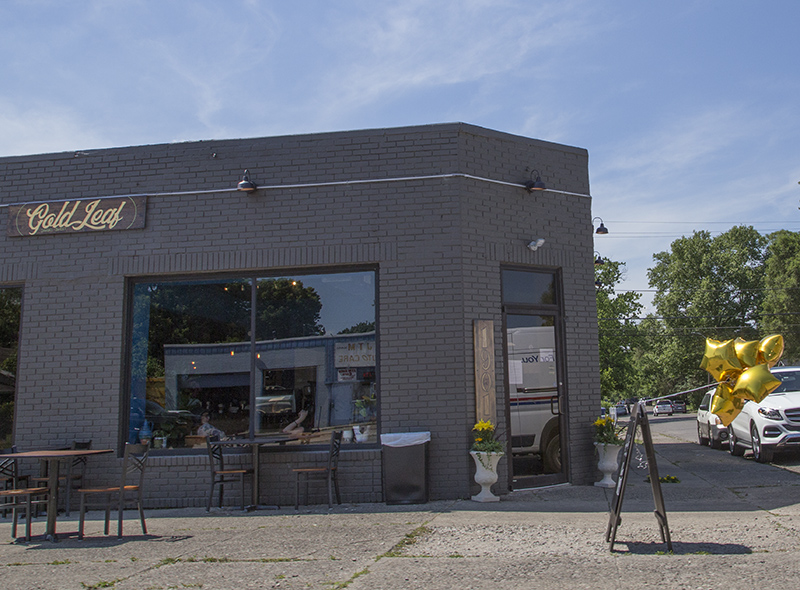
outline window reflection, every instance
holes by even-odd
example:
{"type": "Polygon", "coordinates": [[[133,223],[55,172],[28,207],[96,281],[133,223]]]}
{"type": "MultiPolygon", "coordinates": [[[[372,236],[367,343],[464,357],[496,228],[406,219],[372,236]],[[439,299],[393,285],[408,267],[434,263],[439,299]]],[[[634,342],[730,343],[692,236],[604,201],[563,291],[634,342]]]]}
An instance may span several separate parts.
{"type": "Polygon", "coordinates": [[[288,434],[301,443],[325,442],[332,427],[344,429],[346,439],[368,442],[378,440],[375,425],[377,415],[375,333],[375,275],[372,271],[230,280],[147,283],[135,284],[131,352],[131,405],[128,439],[133,441],[152,430],[154,446],[182,447],[206,444],[203,432],[223,432],[228,438],[288,434]],[[250,339],[251,321],[256,327],[255,339],[250,339]]]}
{"type": "Polygon", "coordinates": [[[22,292],[21,288],[0,288],[0,448],[7,448],[12,446],[15,393],[15,386],[22,292]]]}

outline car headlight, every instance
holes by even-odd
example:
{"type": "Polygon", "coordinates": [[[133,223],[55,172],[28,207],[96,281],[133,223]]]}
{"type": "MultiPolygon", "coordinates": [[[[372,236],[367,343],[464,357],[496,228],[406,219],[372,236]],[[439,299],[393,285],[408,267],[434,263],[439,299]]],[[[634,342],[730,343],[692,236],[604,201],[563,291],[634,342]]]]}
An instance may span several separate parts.
{"type": "Polygon", "coordinates": [[[783,419],[781,415],[779,410],[770,408],[758,408],[758,413],[762,416],[768,419],[773,420],[781,420],[783,419]]]}

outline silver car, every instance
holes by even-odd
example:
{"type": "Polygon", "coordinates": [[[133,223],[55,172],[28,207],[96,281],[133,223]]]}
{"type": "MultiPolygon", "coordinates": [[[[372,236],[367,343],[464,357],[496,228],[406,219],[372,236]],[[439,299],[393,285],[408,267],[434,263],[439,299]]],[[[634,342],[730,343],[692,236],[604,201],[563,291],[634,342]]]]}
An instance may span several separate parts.
{"type": "Polygon", "coordinates": [[[714,389],[704,395],[697,411],[697,432],[699,445],[709,445],[715,449],[721,448],[728,440],[728,432],[727,428],[716,414],[711,413],[710,408],[714,394],[714,389]]]}

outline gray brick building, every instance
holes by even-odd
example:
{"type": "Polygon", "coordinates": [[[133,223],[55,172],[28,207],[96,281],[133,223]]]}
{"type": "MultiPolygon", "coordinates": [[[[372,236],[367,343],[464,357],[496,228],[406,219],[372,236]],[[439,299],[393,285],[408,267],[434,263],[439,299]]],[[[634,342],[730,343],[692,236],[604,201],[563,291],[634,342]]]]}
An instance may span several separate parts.
{"type": "MultiPolygon", "coordinates": [[[[261,451],[260,483],[263,502],[293,503],[292,466],[320,463],[329,431],[345,428],[340,480],[344,502],[383,501],[381,433],[430,431],[428,479],[430,499],[465,498],[477,492],[469,450],[474,421],[486,415],[498,424],[498,435],[519,453],[502,461],[496,491],[562,482],[589,484],[596,478],[590,428],[599,406],[598,353],[587,151],[457,123],[398,128],[249,139],[218,140],[0,158],[0,206],[9,214],[0,263],[0,290],[22,294],[12,440],[21,450],[66,445],[77,439],[91,439],[94,447],[120,449],[150,427],[163,447],[152,451],[146,496],[150,507],[205,505],[207,494],[207,457],[194,438],[203,411],[227,434],[246,438],[280,432],[303,410],[302,429],[290,443],[261,451]],[[258,191],[236,190],[244,170],[258,191]],[[526,190],[538,171],[548,190],[526,190]],[[528,426],[545,415],[549,426],[528,426]]],[[[119,459],[105,455],[90,460],[88,478],[100,482],[116,474],[119,459]]],[[[230,449],[230,464],[249,462],[248,450],[230,449]]]]}

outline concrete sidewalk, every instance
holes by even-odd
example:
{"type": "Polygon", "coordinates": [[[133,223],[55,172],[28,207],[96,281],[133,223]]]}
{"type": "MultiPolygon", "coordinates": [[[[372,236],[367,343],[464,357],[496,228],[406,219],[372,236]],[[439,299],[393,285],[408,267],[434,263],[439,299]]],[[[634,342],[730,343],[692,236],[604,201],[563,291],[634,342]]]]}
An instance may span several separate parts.
{"type": "MultiPolygon", "coordinates": [[[[93,588],[138,589],[201,588],[205,590],[249,588],[392,589],[633,588],[788,588],[800,586],[799,556],[800,538],[800,475],[689,443],[655,436],[659,473],[677,477],[681,483],[662,484],[674,552],[669,554],[660,538],[650,487],[643,467],[631,471],[614,553],[604,539],[612,491],[590,486],[564,486],[512,493],[496,504],[480,504],[469,501],[438,501],[419,506],[341,505],[330,511],[325,507],[247,513],[196,509],[147,511],[149,535],[143,537],[134,512],[126,523],[126,538],[103,537],[101,513],[93,512],[85,541],[68,532],[77,530],[76,518],[58,518],[62,537],[57,543],[35,540],[28,545],[5,542],[10,538],[9,518],[0,522],[0,586],[9,589],[80,589],[93,588]]],[[[44,530],[41,518],[33,532],[44,530]]]]}

